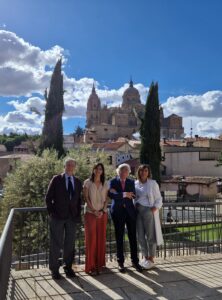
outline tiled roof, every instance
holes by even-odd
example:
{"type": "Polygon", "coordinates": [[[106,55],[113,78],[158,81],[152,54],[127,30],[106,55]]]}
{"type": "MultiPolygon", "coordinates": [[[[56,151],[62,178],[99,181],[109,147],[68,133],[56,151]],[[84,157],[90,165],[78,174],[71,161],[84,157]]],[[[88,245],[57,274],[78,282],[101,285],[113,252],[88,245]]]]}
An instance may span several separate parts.
{"type": "Polygon", "coordinates": [[[113,142],[111,143],[96,143],[92,144],[92,148],[94,149],[109,150],[116,150],[120,148],[122,146],[128,143],[124,142],[113,142]]]}
{"type": "Polygon", "coordinates": [[[0,157],[0,159],[6,159],[4,158],[11,159],[16,159],[27,160],[32,158],[33,157],[35,156],[31,154],[10,154],[8,155],[4,155],[0,157]]]}
{"type": "MultiPolygon", "coordinates": [[[[183,181],[186,183],[191,184],[206,184],[204,185],[210,184],[218,181],[218,177],[198,176],[186,176],[183,181]]],[[[164,178],[160,181],[163,183],[177,183],[181,182],[181,177],[183,176],[178,175],[177,176],[167,177],[164,178]]]]}
{"type": "Polygon", "coordinates": [[[123,162],[130,165],[130,167],[138,167],[140,163],[139,159],[137,158],[133,158],[135,159],[131,159],[123,162]]]}

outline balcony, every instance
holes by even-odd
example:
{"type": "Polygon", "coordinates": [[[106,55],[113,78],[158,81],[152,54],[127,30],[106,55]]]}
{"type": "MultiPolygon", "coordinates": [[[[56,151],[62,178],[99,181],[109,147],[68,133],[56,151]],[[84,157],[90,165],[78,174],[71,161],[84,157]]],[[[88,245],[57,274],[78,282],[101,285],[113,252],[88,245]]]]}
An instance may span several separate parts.
{"type": "MultiPolygon", "coordinates": [[[[94,277],[84,274],[84,228],[82,223],[78,226],[77,234],[75,260],[75,268],[77,272],[77,278],[68,279],[63,275],[64,279],[56,282],[52,280],[48,268],[48,220],[45,208],[16,208],[11,210],[0,241],[0,299],[127,299],[157,299],[161,300],[172,299],[222,299],[222,255],[220,254],[222,245],[222,202],[209,202],[200,203],[168,203],[164,204],[161,214],[164,237],[164,244],[158,248],[157,268],[149,271],[145,271],[141,274],[135,271],[127,259],[128,269],[127,274],[121,274],[116,270],[114,229],[110,217],[107,228],[107,265],[102,275],[94,277]]],[[[130,253],[127,237],[125,237],[125,247],[126,257],[130,253]]]]}

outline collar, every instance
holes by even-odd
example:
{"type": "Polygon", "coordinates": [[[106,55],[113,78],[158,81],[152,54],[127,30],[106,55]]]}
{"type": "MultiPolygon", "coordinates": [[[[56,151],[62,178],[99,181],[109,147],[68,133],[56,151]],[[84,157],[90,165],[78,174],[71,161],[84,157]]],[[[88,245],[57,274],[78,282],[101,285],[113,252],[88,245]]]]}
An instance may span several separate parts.
{"type": "Polygon", "coordinates": [[[118,177],[121,183],[122,182],[126,182],[127,178],[125,179],[121,179],[118,175],[118,177]]]}
{"type": "Polygon", "coordinates": [[[68,179],[69,176],[71,179],[73,179],[74,175],[69,175],[66,173],[64,173],[65,178],[68,179]]]}

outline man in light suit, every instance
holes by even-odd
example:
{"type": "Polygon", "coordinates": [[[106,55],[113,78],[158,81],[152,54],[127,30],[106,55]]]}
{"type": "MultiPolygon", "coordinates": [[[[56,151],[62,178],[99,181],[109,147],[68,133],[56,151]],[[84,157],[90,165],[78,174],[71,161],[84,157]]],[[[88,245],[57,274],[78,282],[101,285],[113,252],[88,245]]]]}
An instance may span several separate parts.
{"type": "Polygon", "coordinates": [[[139,260],[137,254],[136,226],[136,211],[133,203],[133,199],[135,196],[135,185],[134,180],[128,178],[130,171],[130,166],[127,164],[122,164],[118,167],[117,172],[118,176],[114,178],[110,182],[110,188],[108,193],[110,198],[112,199],[111,212],[112,218],[114,223],[116,240],[117,248],[117,259],[119,266],[119,271],[123,273],[126,271],[124,265],[123,240],[124,238],[125,226],[126,224],[130,246],[131,256],[131,260],[133,265],[137,271],[141,272],[142,268],[139,264],[139,260]]]}
{"type": "Polygon", "coordinates": [[[52,273],[52,279],[58,279],[62,278],[59,272],[60,263],[59,265],[60,250],[63,249],[64,270],[67,277],[75,277],[75,273],[72,268],[72,264],[74,259],[74,251],[76,228],[77,222],[79,222],[81,217],[81,200],[82,184],[80,180],[76,177],[74,175],[76,164],[75,160],[68,158],[65,162],[65,172],[61,174],[54,176],[51,181],[48,188],[45,199],[49,216],[50,238],[49,267],[52,273]]]}

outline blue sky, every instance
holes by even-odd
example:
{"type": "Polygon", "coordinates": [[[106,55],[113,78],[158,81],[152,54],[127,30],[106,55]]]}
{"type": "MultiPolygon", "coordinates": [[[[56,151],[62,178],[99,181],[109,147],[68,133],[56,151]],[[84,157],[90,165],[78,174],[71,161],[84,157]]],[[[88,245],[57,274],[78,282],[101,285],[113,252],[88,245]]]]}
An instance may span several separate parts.
{"type": "Polygon", "coordinates": [[[98,93],[103,102],[118,105],[121,100],[121,94],[126,87],[131,75],[141,94],[142,100],[145,100],[148,86],[152,80],[159,81],[160,101],[163,105],[166,116],[174,112],[184,117],[185,130],[188,134],[191,120],[192,120],[195,133],[202,135],[219,135],[222,131],[222,115],[220,111],[222,103],[222,17],[222,2],[218,0],[141,0],[135,1],[127,0],[49,0],[45,1],[13,0],[2,0],[0,12],[0,47],[4,50],[0,52],[0,82],[4,82],[0,87],[0,123],[0,131],[9,132],[14,126],[17,131],[27,129],[30,133],[41,128],[42,120],[26,108],[35,105],[40,111],[44,103],[40,101],[44,88],[48,85],[51,71],[54,63],[61,54],[64,58],[64,70],[66,78],[65,84],[70,91],[67,96],[67,113],[64,120],[65,133],[71,132],[77,124],[84,125],[84,110],[93,80],[96,80],[98,93]],[[36,54],[41,61],[41,65],[33,58],[36,54]],[[33,69],[29,77],[27,72],[28,68],[33,69]],[[35,82],[28,81],[34,75],[35,82]],[[38,48],[38,55],[32,47],[38,48]],[[26,56],[22,58],[22,52],[26,52],[26,56]],[[19,80],[18,71],[22,72],[19,80]],[[11,43],[5,42],[8,38],[11,43]],[[23,77],[25,71],[27,76],[23,77]]]}

